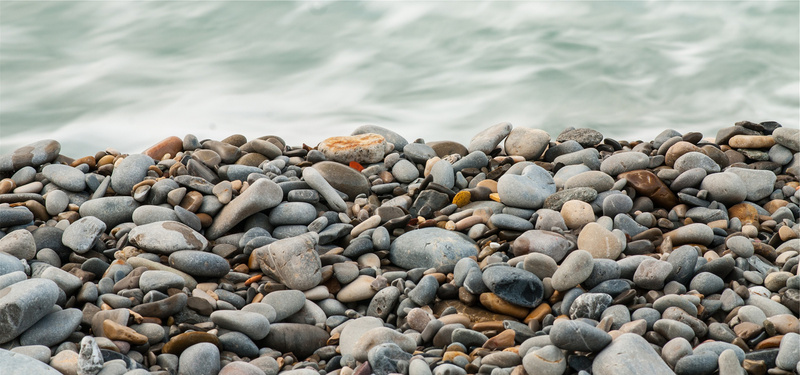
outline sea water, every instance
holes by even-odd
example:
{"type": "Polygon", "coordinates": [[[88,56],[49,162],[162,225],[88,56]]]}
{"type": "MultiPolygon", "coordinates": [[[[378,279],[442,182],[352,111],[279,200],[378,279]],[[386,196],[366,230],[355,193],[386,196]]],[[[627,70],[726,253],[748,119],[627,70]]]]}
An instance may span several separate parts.
{"type": "Polygon", "coordinates": [[[374,124],[392,129],[409,139],[452,140],[467,143],[476,132],[501,121],[548,130],[554,138],[563,127],[592,127],[616,139],[652,139],[660,130],[699,131],[712,138],[718,129],[740,120],[775,121],[796,128],[800,122],[800,7],[798,1],[685,1],[681,2],[597,1],[564,2],[544,1],[283,1],[271,2],[237,1],[143,2],[125,1],[7,2],[0,3],[0,155],[42,137],[60,140],[63,154],[80,157],[111,147],[126,153],[138,152],[167,136],[191,133],[203,138],[221,139],[236,132],[250,138],[272,134],[281,135],[290,145],[315,144],[329,136],[349,134],[357,125],[374,124]]]}

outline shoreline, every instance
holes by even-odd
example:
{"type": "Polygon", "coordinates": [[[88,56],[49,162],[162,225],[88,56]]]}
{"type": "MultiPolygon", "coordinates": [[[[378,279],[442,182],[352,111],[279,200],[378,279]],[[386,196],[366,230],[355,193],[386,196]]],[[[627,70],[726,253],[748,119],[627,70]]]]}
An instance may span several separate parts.
{"type": "Polygon", "coordinates": [[[558,134],[501,123],[482,130],[467,144],[449,141],[413,143],[391,130],[369,124],[315,145],[288,146],[279,135],[250,139],[238,134],[220,140],[168,137],[139,154],[121,154],[111,149],[76,158],[62,156],[57,140],[43,140],[0,156],[0,309],[9,319],[0,320],[0,373],[23,368],[44,373],[119,373],[139,369],[161,374],[412,374],[607,374],[796,373],[800,372],[800,275],[800,130],[775,123],[741,122],[710,135],[666,129],[649,142],[613,140],[594,130],[568,128],[558,134]]]}

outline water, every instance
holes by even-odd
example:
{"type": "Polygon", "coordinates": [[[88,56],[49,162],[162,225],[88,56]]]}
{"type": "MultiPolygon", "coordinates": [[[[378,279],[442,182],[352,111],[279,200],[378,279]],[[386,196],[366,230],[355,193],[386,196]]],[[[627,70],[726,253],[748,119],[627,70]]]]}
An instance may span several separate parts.
{"type": "Polygon", "coordinates": [[[125,152],[138,152],[168,135],[220,139],[236,132],[251,138],[276,133],[292,144],[315,144],[329,136],[349,134],[356,126],[369,123],[391,128],[411,140],[420,137],[428,141],[450,139],[465,143],[478,131],[497,122],[546,129],[553,137],[566,126],[592,127],[618,139],[650,139],[662,130],[700,131],[709,136],[739,120],[776,121],[795,128],[800,122],[800,2],[759,2],[391,2],[87,2],[2,2],[0,11],[0,154],[41,138],[59,139],[64,154],[79,157],[110,147],[125,152]]]}

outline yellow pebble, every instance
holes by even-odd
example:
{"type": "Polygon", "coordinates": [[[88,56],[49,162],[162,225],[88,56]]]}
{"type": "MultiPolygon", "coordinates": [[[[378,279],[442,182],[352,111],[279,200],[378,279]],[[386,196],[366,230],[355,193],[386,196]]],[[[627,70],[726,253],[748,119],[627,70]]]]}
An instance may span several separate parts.
{"type": "Polygon", "coordinates": [[[454,196],[452,203],[456,204],[459,208],[464,206],[471,202],[471,193],[468,191],[463,190],[459,192],[454,196]]]}
{"type": "Polygon", "coordinates": [[[490,199],[494,201],[499,202],[501,201],[498,193],[491,193],[489,196],[490,199]]]}

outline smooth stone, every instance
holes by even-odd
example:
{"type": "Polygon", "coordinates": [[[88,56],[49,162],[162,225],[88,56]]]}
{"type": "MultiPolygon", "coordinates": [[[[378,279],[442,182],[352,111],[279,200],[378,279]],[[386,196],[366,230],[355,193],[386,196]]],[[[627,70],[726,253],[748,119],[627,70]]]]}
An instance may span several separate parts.
{"type": "Polygon", "coordinates": [[[266,317],[258,313],[253,312],[229,310],[214,311],[210,316],[211,321],[223,328],[244,333],[254,340],[260,340],[267,336],[270,330],[270,323],[266,317]]]}
{"type": "Polygon", "coordinates": [[[303,202],[283,202],[272,208],[269,214],[269,221],[273,226],[288,225],[309,225],[317,216],[317,212],[313,205],[303,202]]]}
{"type": "Polygon", "coordinates": [[[688,325],[678,321],[667,319],[661,319],[656,321],[653,327],[654,331],[660,334],[668,340],[671,340],[677,337],[681,337],[687,340],[692,340],[695,336],[694,331],[688,325]]]}
{"type": "Polygon", "coordinates": [[[424,268],[435,268],[443,272],[452,272],[459,259],[478,255],[478,249],[475,243],[468,237],[460,233],[433,227],[415,230],[405,233],[395,239],[391,244],[389,258],[392,263],[405,269],[424,268]]]}
{"type": "Polygon", "coordinates": [[[691,343],[683,337],[677,337],[668,341],[663,347],[661,351],[661,356],[668,365],[674,368],[677,362],[682,358],[693,353],[691,343]]]}
{"type": "Polygon", "coordinates": [[[691,302],[687,299],[679,295],[665,295],[656,299],[653,303],[653,308],[663,313],[667,309],[670,307],[677,307],[692,315],[693,316],[697,316],[698,311],[697,307],[691,302]]]}
{"type": "MultiPolygon", "coordinates": [[[[388,287],[378,291],[370,302],[367,311],[367,316],[374,316],[385,320],[393,310],[401,294],[401,291],[394,287],[388,287]]],[[[426,298],[435,297],[436,289],[438,286],[438,281],[431,292],[427,292],[426,298]]],[[[414,290],[420,287],[418,284],[414,290]]],[[[410,298],[411,293],[409,293],[410,298]]]]}
{"type": "Polygon", "coordinates": [[[734,236],[727,239],[726,244],[731,251],[737,255],[741,257],[748,258],[754,254],[754,246],[752,242],[747,238],[743,236],[734,236]]]}
{"type": "Polygon", "coordinates": [[[775,363],[780,368],[789,371],[793,371],[797,366],[800,361],[800,349],[800,333],[792,332],[785,335],[781,341],[778,354],[775,363]]]}
{"type": "Polygon", "coordinates": [[[374,346],[370,349],[367,356],[372,372],[377,375],[385,375],[402,372],[401,368],[407,368],[408,362],[411,358],[411,354],[406,352],[395,343],[385,343],[374,346]]]}
{"type": "Polygon", "coordinates": [[[183,223],[167,221],[162,221],[135,227],[128,234],[128,239],[133,245],[151,252],[167,255],[180,250],[203,250],[207,248],[209,244],[207,238],[183,223]]]}
{"type": "Polygon", "coordinates": [[[15,171],[27,166],[37,167],[45,163],[51,162],[59,155],[61,148],[60,143],[54,140],[44,139],[19,148],[8,154],[0,155],[0,172],[8,172],[15,171]]]}
{"type": "Polygon", "coordinates": [[[483,345],[488,340],[487,336],[479,332],[470,329],[464,328],[456,328],[451,334],[451,341],[454,343],[459,343],[463,344],[466,348],[473,347],[478,347],[483,345]]]}
{"type": "Polygon", "coordinates": [[[452,164],[446,160],[439,160],[431,166],[430,174],[433,178],[433,182],[441,185],[449,189],[452,189],[455,183],[455,176],[452,164]]]}
{"type": "MultiPolygon", "coordinates": [[[[57,375],[61,375],[63,374],[47,364],[40,361],[28,355],[21,353],[16,350],[9,351],[4,349],[0,349],[0,373],[4,374],[57,375]]],[[[50,361],[50,352],[48,348],[47,353],[47,360],[50,361]]]]}
{"type": "Polygon", "coordinates": [[[534,274],[541,280],[552,277],[555,272],[558,268],[558,266],[554,259],[544,254],[538,253],[531,253],[525,256],[523,265],[523,269],[534,274]]]}
{"type": "Polygon", "coordinates": [[[718,359],[718,366],[720,374],[743,375],[747,374],[746,372],[740,363],[734,351],[729,348],[721,353],[718,359]]]}
{"type": "Polygon", "coordinates": [[[255,250],[253,255],[258,259],[259,266],[263,272],[279,281],[291,289],[308,290],[318,285],[322,280],[320,258],[314,247],[319,243],[319,234],[312,232],[298,236],[279,240],[255,250]]]}
{"type": "Polygon", "coordinates": [[[495,214],[490,217],[490,222],[496,227],[502,229],[512,230],[521,232],[533,229],[533,224],[527,220],[514,215],[506,214],[495,214]]]}
{"type": "Polygon", "coordinates": [[[329,160],[344,163],[348,163],[354,161],[363,164],[377,163],[383,159],[386,148],[386,142],[384,137],[380,135],[372,133],[365,133],[349,136],[343,136],[331,137],[320,142],[317,148],[329,160]]]}
{"type": "Polygon", "coordinates": [[[585,128],[579,128],[577,129],[573,129],[565,130],[559,134],[556,140],[558,142],[577,141],[582,147],[592,147],[603,141],[603,134],[593,129],[585,128]]]}
{"type": "Polygon", "coordinates": [[[85,202],[80,206],[79,211],[81,217],[85,217],[92,216],[96,217],[105,223],[106,228],[113,228],[122,223],[132,221],[133,212],[141,205],[132,197],[128,196],[112,196],[108,197],[95,198],[85,202]]]}
{"type": "Polygon", "coordinates": [[[217,214],[212,223],[205,231],[205,237],[211,240],[215,240],[223,235],[239,223],[255,213],[277,206],[283,200],[283,190],[276,184],[267,178],[263,178],[255,181],[242,193],[222,208],[222,210],[217,214]]]}
{"type": "Polygon", "coordinates": [[[126,157],[114,167],[111,177],[110,187],[118,194],[123,195],[131,195],[133,187],[144,179],[150,166],[155,164],[152,158],[143,154],[131,154],[126,157]]]}
{"type": "Polygon", "coordinates": [[[169,254],[169,265],[176,269],[184,272],[192,276],[199,277],[220,278],[228,274],[230,270],[230,265],[226,259],[218,255],[213,253],[195,250],[180,250],[169,254]]]}
{"type": "Polygon", "coordinates": [[[666,233],[664,233],[664,237],[668,237],[672,242],[673,246],[676,246],[686,244],[698,244],[707,246],[714,240],[714,234],[713,229],[704,224],[698,223],[694,223],[692,224],[688,224],[666,233]]]}
{"type": "Polygon", "coordinates": [[[424,165],[428,160],[433,158],[437,156],[436,151],[429,145],[421,143],[408,143],[402,150],[405,157],[410,160],[411,164],[415,163],[424,165]]]}
{"type": "Polygon", "coordinates": [[[796,152],[800,151],[800,130],[793,128],[783,127],[775,129],[772,133],[773,137],[777,143],[787,148],[796,152]]]}
{"type": "Polygon", "coordinates": [[[412,353],[416,348],[416,343],[412,338],[394,330],[386,327],[376,327],[365,332],[360,337],[353,345],[353,355],[357,361],[364,361],[368,360],[368,354],[371,349],[381,344],[391,343],[395,344],[407,353],[412,353]]]}
{"type": "Polygon", "coordinates": [[[502,122],[485,129],[474,136],[467,147],[469,152],[480,151],[486,154],[490,154],[499,143],[511,133],[512,129],[512,125],[507,122],[502,122]]]}
{"type": "Polygon", "coordinates": [[[702,353],[698,354],[688,355],[680,359],[675,365],[675,372],[679,375],[709,375],[715,372],[717,368],[718,356],[710,353],[702,353]]]}
{"type": "Polygon", "coordinates": [[[720,172],[721,168],[715,161],[708,156],[700,152],[692,151],[693,152],[688,152],[680,156],[675,162],[673,168],[680,173],[687,171],[694,168],[703,168],[707,173],[711,174],[720,172]]]}
{"type": "Polygon", "coordinates": [[[619,153],[616,153],[603,160],[600,166],[600,171],[612,177],[615,177],[620,174],[626,172],[645,169],[649,166],[650,159],[646,154],[639,152],[623,152],[619,153]]]}
{"type": "MultiPolygon", "coordinates": [[[[22,229],[11,231],[11,232],[0,238],[0,252],[8,254],[20,259],[31,260],[36,256],[37,249],[34,237],[33,236],[30,231],[22,229]]],[[[2,271],[3,266],[0,266],[0,275],[5,274],[2,271]]]]}
{"type": "Polygon", "coordinates": [[[59,164],[50,164],[42,168],[42,175],[56,185],[64,189],[75,192],[79,192],[84,190],[86,186],[83,172],[76,168],[67,165],[59,164]]]}
{"type": "Polygon", "coordinates": [[[525,168],[522,175],[506,174],[501,177],[498,181],[497,188],[501,202],[509,206],[530,209],[539,209],[544,203],[546,198],[556,192],[555,182],[549,172],[538,166],[532,165],[525,168]]]}
{"type": "Polygon", "coordinates": [[[707,173],[704,169],[700,168],[692,168],[692,169],[685,171],[672,181],[670,188],[674,191],[679,191],[685,188],[697,187],[701,182],[707,175],[707,173]]]}
{"type": "Polygon", "coordinates": [[[547,147],[551,138],[549,134],[545,131],[540,129],[535,129],[520,127],[516,127],[509,132],[504,144],[504,149],[506,154],[523,156],[527,160],[536,160],[540,158],[547,147]]]}
{"type": "Polygon", "coordinates": [[[212,343],[202,342],[193,345],[185,349],[180,355],[178,370],[178,375],[217,375],[220,371],[220,352],[218,347],[212,343]]]}
{"type": "MultiPolygon", "coordinates": [[[[311,167],[320,174],[330,186],[348,196],[351,201],[361,194],[369,194],[370,184],[366,177],[356,170],[346,165],[334,162],[326,161],[317,163],[311,167]]],[[[311,187],[320,192],[330,204],[329,198],[313,185],[311,187]]],[[[306,176],[305,167],[303,170],[303,177],[311,186],[311,183],[306,176]]]]}
{"type": "Polygon", "coordinates": [[[571,229],[576,229],[595,221],[595,216],[591,204],[578,200],[569,200],[562,205],[560,212],[564,220],[566,226],[571,229]]]}
{"type": "Polygon", "coordinates": [[[0,344],[5,343],[15,338],[24,332],[49,313],[59,297],[58,287],[55,282],[45,279],[29,279],[11,285],[3,289],[0,295],[0,344]]]}
{"type": "Polygon", "coordinates": [[[636,192],[651,199],[656,205],[670,209],[679,203],[677,198],[665,183],[654,174],[647,170],[636,170],[625,172],[619,175],[617,179],[625,179],[627,184],[635,189],[636,192]]]}
{"type": "Polygon", "coordinates": [[[604,216],[615,218],[619,214],[623,214],[627,213],[631,211],[633,207],[633,200],[625,194],[614,194],[607,197],[603,200],[602,207],[602,211],[604,216]]]}
{"type": "Polygon", "coordinates": [[[564,189],[569,189],[581,187],[588,187],[597,191],[598,193],[609,190],[614,186],[614,179],[606,173],[599,171],[588,171],[576,175],[566,180],[564,184],[564,189]]]}
{"type": "Polygon", "coordinates": [[[566,359],[562,351],[554,345],[548,345],[541,348],[529,352],[523,357],[522,362],[524,368],[528,375],[560,375],[565,372],[567,365],[566,359]]]}
{"type": "Polygon", "coordinates": [[[663,361],[657,353],[643,337],[632,333],[627,333],[619,336],[597,355],[592,364],[592,374],[597,375],[640,375],[644,374],[655,375],[670,375],[674,374],[667,364],[663,361]]]}
{"type": "Polygon", "coordinates": [[[145,295],[152,290],[157,290],[163,293],[171,288],[180,289],[184,287],[185,283],[184,279],[178,275],[167,271],[157,270],[149,270],[142,273],[139,278],[139,287],[145,295]]]}
{"type": "Polygon", "coordinates": [[[342,355],[355,355],[355,344],[365,333],[375,328],[383,327],[383,323],[380,319],[373,317],[361,317],[346,323],[340,334],[339,343],[342,355]]]}
{"type": "Polygon", "coordinates": [[[559,233],[543,230],[528,230],[514,240],[511,246],[511,250],[515,256],[538,253],[545,255],[551,258],[556,262],[560,262],[570,250],[573,250],[575,245],[559,233]]]}
{"type": "Polygon", "coordinates": [[[374,125],[361,125],[354,130],[350,135],[355,135],[366,134],[371,133],[380,135],[384,138],[386,142],[393,144],[395,150],[402,150],[409,143],[406,139],[397,133],[393,131],[386,128],[374,125]]]}
{"type": "Polygon", "coordinates": [[[596,223],[588,223],[580,232],[577,243],[579,249],[587,251],[595,258],[615,259],[619,257],[624,247],[617,238],[611,231],[596,223]]]}
{"type": "Polygon", "coordinates": [[[182,310],[186,305],[188,299],[187,294],[179,293],[169,297],[158,301],[140,304],[133,307],[132,311],[143,316],[150,317],[156,317],[165,320],[170,316],[175,314],[182,310]]]}
{"type": "Polygon", "coordinates": [[[696,290],[700,293],[706,295],[714,294],[720,292],[724,289],[725,285],[724,281],[718,276],[709,272],[700,272],[691,281],[689,287],[692,290],[696,290]]]}
{"type": "Polygon", "coordinates": [[[36,345],[53,346],[58,344],[67,339],[81,323],[82,313],[79,309],[70,308],[70,309],[56,311],[45,316],[23,333],[19,338],[21,345],[36,345]]]}
{"type": "Polygon", "coordinates": [[[77,254],[81,254],[85,253],[92,248],[101,235],[106,229],[106,223],[95,217],[90,216],[80,218],[68,226],[64,231],[62,237],[62,241],[63,245],[71,249],[77,254]]]}
{"type": "Polygon", "coordinates": [[[748,193],[747,188],[739,175],[727,171],[722,173],[714,173],[705,177],[701,183],[700,189],[708,191],[709,199],[717,201],[726,205],[732,205],[740,203],[746,199],[748,193]]]}
{"type": "Polygon", "coordinates": [[[538,306],[542,300],[544,291],[544,287],[538,277],[532,273],[515,267],[510,267],[494,266],[484,270],[482,277],[484,284],[494,293],[499,297],[504,300],[515,305],[531,308],[538,306]]]}
{"type": "Polygon", "coordinates": [[[405,159],[400,159],[392,168],[392,173],[395,178],[402,183],[409,183],[413,181],[419,177],[419,172],[415,165],[411,162],[405,159]]]}
{"type": "Polygon", "coordinates": [[[409,299],[410,299],[419,306],[424,306],[429,304],[434,301],[439,284],[435,277],[431,275],[428,275],[423,277],[411,291],[407,293],[409,299]]]}
{"type": "Polygon", "coordinates": [[[586,280],[590,276],[593,269],[593,258],[591,254],[584,250],[575,250],[568,255],[552,276],[552,286],[555,290],[562,291],[568,290],[578,285],[586,280]]]}
{"type": "Polygon", "coordinates": [[[325,346],[327,341],[330,337],[329,333],[318,327],[311,325],[292,323],[277,323],[271,325],[270,334],[264,339],[255,343],[261,347],[265,346],[284,353],[292,352],[299,358],[306,358],[314,353],[318,348],[325,346]]]}
{"type": "Polygon", "coordinates": [[[125,262],[131,267],[145,267],[151,270],[158,270],[170,272],[175,274],[181,277],[184,281],[184,285],[188,288],[193,289],[197,285],[197,281],[191,276],[181,271],[163,264],[141,257],[134,257],[129,259],[125,262]]]}
{"type": "Polygon", "coordinates": [[[659,290],[663,288],[667,279],[673,274],[673,266],[671,263],[654,259],[647,259],[640,264],[634,275],[633,280],[637,287],[652,290],[659,290]]]}
{"type": "Polygon", "coordinates": [[[554,345],[561,349],[588,352],[599,352],[612,342],[612,337],[607,333],[602,330],[581,321],[565,320],[558,320],[553,325],[549,334],[551,340],[554,345]]]}
{"type": "MultiPolygon", "coordinates": [[[[249,363],[243,362],[231,362],[226,365],[220,370],[219,375],[266,375],[266,372],[256,366],[249,363]]],[[[253,343],[253,348],[257,349],[254,356],[258,354],[257,348],[253,343]]],[[[246,357],[251,357],[246,355],[242,355],[246,357]]],[[[239,349],[240,351],[243,349],[239,349]]]]}
{"type": "Polygon", "coordinates": [[[61,289],[69,296],[81,288],[82,284],[82,280],[70,273],[56,267],[47,266],[39,275],[40,278],[47,279],[54,281],[58,286],[61,289]]]}
{"type": "Polygon", "coordinates": [[[361,275],[353,281],[345,286],[337,293],[336,298],[340,302],[345,303],[361,301],[370,299],[378,292],[371,286],[375,280],[374,277],[367,275],[361,275]]]}
{"type": "Polygon", "coordinates": [[[743,183],[746,191],[746,200],[755,202],[768,197],[772,193],[777,176],[771,171],[730,167],[732,168],[726,168],[725,173],[731,173],[739,176],[743,183]]]}
{"type": "MultiPolygon", "coordinates": [[[[137,225],[143,225],[160,221],[180,221],[175,209],[171,209],[167,207],[157,206],[145,205],[139,207],[134,210],[132,217],[133,222],[137,225]]],[[[178,209],[180,206],[176,206],[178,209]]]]}

